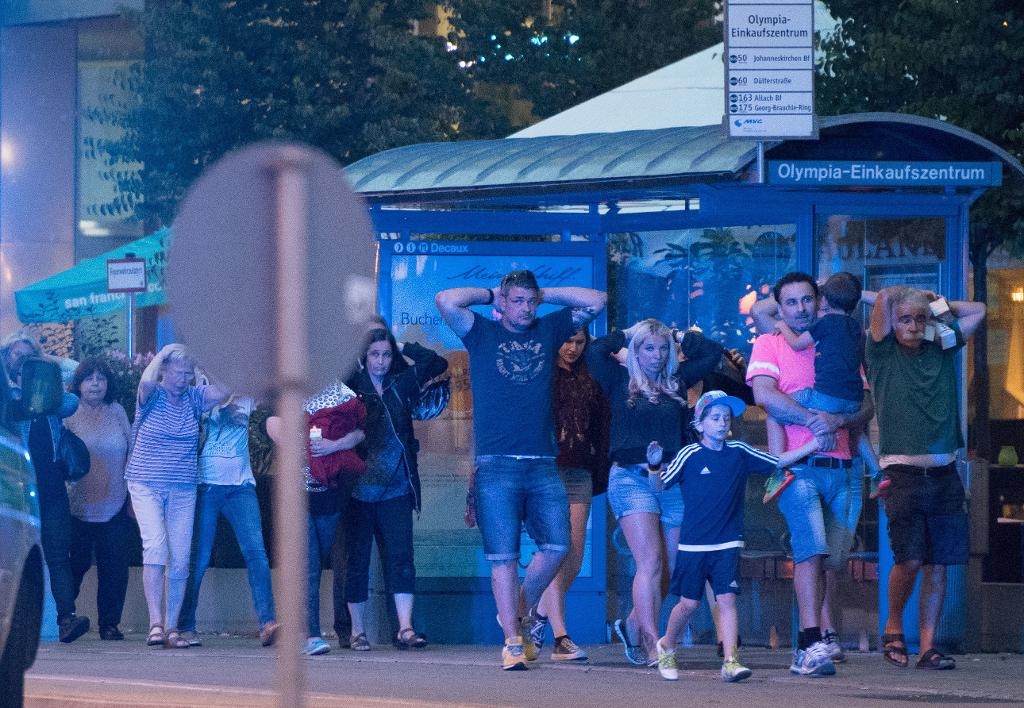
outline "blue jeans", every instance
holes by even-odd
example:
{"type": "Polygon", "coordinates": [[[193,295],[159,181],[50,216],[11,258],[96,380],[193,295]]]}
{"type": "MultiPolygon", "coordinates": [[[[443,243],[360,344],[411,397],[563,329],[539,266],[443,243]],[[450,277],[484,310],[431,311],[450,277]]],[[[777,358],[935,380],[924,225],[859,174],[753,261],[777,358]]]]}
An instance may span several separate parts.
{"type": "Polygon", "coordinates": [[[321,636],[320,621],[320,585],[322,569],[330,560],[337,527],[341,516],[340,505],[340,496],[337,489],[315,493],[309,493],[310,511],[307,515],[308,548],[307,567],[307,595],[308,637],[317,637],[321,636]]]}
{"type": "Polygon", "coordinates": [[[810,388],[805,388],[790,394],[794,401],[805,407],[834,414],[846,413],[850,414],[856,413],[860,408],[863,399],[857,400],[843,399],[820,392],[810,388]]]}
{"type": "Polygon", "coordinates": [[[819,468],[808,466],[792,466],[796,478],[778,497],[778,504],[788,526],[794,562],[801,563],[816,555],[825,555],[825,568],[831,570],[841,569],[845,563],[853,541],[862,506],[862,480],[855,467],[840,469],[819,468]]]}
{"type": "Polygon", "coordinates": [[[485,558],[490,561],[507,561],[519,558],[521,528],[525,521],[526,530],[540,549],[564,553],[568,550],[570,537],[567,493],[552,458],[516,458],[509,456],[481,456],[476,459],[477,465],[475,487],[477,519],[483,540],[485,558]]]}
{"type": "Polygon", "coordinates": [[[193,535],[193,548],[189,579],[179,621],[181,631],[194,631],[196,627],[196,611],[201,583],[209,564],[215,539],[218,517],[222,513],[233,529],[248,570],[248,580],[260,626],[275,619],[274,599],[272,593],[270,568],[263,537],[260,513],[255,487],[249,484],[235,485],[213,485],[201,484],[197,490],[195,529],[193,535]]]}

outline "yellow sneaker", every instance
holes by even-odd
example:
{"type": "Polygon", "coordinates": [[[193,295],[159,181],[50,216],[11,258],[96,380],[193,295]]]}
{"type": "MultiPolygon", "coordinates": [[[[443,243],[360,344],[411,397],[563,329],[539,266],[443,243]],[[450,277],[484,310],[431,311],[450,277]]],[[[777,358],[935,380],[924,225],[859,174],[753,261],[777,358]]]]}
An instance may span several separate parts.
{"type": "Polygon", "coordinates": [[[521,637],[517,637],[513,639],[506,639],[505,644],[502,650],[502,669],[508,671],[519,671],[527,669],[525,652],[521,637]]]}

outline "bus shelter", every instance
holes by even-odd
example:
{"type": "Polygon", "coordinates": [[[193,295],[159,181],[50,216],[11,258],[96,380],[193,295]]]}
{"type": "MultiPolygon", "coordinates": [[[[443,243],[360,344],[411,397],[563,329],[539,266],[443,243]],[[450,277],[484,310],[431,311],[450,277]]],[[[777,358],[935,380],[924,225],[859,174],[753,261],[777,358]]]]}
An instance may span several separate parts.
{"type": "MultiPolygon", "coordinates": [[[[367,199],[379,245],[381,310],[399,339],[413,339],[447,353],[453,377],[453,401],[443,417],[418,424],[425,507],[416,531],[420,627],[444,642],[500,642],[478,533],[464,525],[462,504],[472,472],[472,411],[465,354],[434,308],[435,291],[459,285],[490,287],[510,268],[531,268],[543,285],[582,284],[609,290],[609,307],[596,333],[653,316],[677,328],[692,326],[747,355],[754,333],[747,312],[781,274],[797,268],[822,278],[842,269],[859,275],[868,289],[904,283],[962,298],[967,294],[969,207],[981,194],[1024,172],[1016,158],[985,139],[944,122],[909,115],[875,113],[821,118],[819,139],[759,143],[728,139],[721,125],[609,133],[414,145],[385,151],[350,165],[345,171],[355,190],[367,199]]],[[[596,497],[583,570],[567,601],[568,624],[578,642],[604,640],[607,620],[627,609],[628,585],[614,579],[628,575],[630,559],[606,522],[604,497],[596,497]]],[[[786,565],[785,523],[757,500],[747,504],[748,561],[786,565]]],[[[769,623],[785,636],[789,617],[767,617],[756,590],[741,596],[741,617],[753,614],[755,626],[740,629],[745,641],[766,643],[769,623]]],[[[878,509],[866,507],[857,548],[865,559],[878,558],[878,509]]],[[[963,637],[963,589],[951,591],[946,609],[960,618],[947,632],[955,639],[963,637]]],[[[755,419],[739,431],[754,443],[763,441],[763,424],[755,419]]],[[[511,423],[529,411],[508,411],[511,423]]],[[[529,558],[529,541],[524,534],[523,559],[529,558]]],[[[882,586],[887,570],[882,552],[882,586]]]]}

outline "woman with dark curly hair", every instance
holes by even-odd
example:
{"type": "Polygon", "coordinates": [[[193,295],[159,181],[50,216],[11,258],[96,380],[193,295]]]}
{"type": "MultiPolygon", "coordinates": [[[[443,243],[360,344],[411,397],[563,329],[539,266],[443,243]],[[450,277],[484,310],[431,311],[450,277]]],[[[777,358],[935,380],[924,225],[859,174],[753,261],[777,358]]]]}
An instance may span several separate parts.
{"type": "Polygon", "coordinates": [[[90,453],[90,473],[69,485],[72,536],[71,543],[71,565],[76,599],[83,578],[95,559],[97,578],[97,609],[100,638],[104,640],[120,640],[124,638],[119,628],[128,582],[128,540],[134,529],[129,517],[128,493],[124,475],[130,441],[130,426],[126,412],[116,400],[117,382],[108,362],[98,357],[89,357],[79,364],[72,378],[70,391],[79,397],[80,403],[75,414],[65,420],[65,426],[83,440],[90,453]]]}

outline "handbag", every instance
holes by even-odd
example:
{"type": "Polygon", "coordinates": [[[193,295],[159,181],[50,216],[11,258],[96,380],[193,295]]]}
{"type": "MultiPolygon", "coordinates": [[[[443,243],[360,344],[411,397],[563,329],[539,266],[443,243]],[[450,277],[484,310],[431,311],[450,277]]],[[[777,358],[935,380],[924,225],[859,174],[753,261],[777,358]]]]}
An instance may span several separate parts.
{"type": "Polygon", "coordinates": [[[65,479],[69,481],[77,481],[86,475],[90,469],[90,455],[86,444],[73,432],[62,426],[61,435],[58,445],[58,456],[57,461],[62,465],[65,479]]]}
{"type": "Polygon", "coordinates": [[[431,381],[421,388],[419,398],[413,406],[411,413],[413,419],[423,421],[438,417],[447,407],[451,395],[450,376],[431,381]]]}
{"type": "Polygon", "coordinates": [[[752,391],[745,381],[746,369],[746,363],[736,350],[725,350],[715,368],[705,378],[705,391],[715,389],[722,390],[727,394],[742,399],[748,406],[755,403],[752,391]]]}

